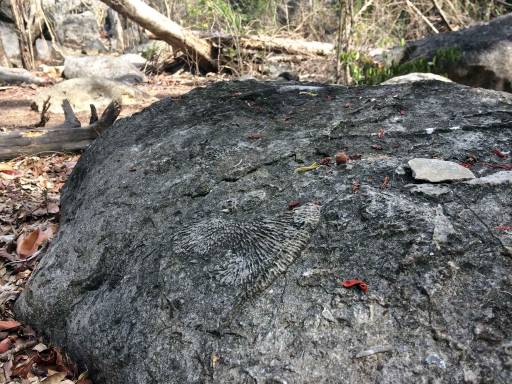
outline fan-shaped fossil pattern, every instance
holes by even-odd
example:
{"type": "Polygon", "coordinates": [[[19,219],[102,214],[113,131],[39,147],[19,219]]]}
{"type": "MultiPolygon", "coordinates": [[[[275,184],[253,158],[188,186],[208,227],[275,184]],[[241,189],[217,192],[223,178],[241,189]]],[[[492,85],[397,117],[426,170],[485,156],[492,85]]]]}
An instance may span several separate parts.
{"type": "Polygon", "coordinates": [[[290,211],[280,214],[275,217],[264,217],[249,221],[238,221],[221,218],[207,219],[184,228],[175,234],[174,251],[182,257],[199,258],[207,261],[208,265],[207,270],[217,281],[224,285],[237,286],[242,288],[242,297],[247,298],[266,289],[278,275],[286,271],[289,265],[295,261],[308,242],[319,221],[320,215],[320,205],[309,203],[290,211]]]}

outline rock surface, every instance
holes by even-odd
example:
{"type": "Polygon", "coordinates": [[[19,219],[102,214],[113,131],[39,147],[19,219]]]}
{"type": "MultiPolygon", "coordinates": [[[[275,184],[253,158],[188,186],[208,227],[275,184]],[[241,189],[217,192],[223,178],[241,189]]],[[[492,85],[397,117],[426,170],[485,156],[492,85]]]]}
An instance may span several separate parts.
{"type": "Polygon", "coordinates": [[[62,62],[62,57],[60,53],[55,49],[54,44],[50,41],[43,39],[37,39],[35,42],[35,52],[36,58],[44,63],[48,63],[50,64],[62,62]]]}
{"type": "Polygon", "coordinates": [[[458,31],[432,35],[425,38],[407,43],[404,48],[398,48],[393,51],[392,55],[396,64],[402,64],[411,63],[419,59],[425,59],[430,61],[437,56],[436,61],[445,61],[443,72],[452,80],[459,83],[477,87],[481,87],[512,92],[512,13],[495,19],[488,23],[478,25],[458,31]],[[460,56],[457,60],[453,60],[456,56],[460,56]]]}
{"type": "Polygon", "coordinates": [[[55,113],[62,113],[62,99],[68,99],[75,112],[90,111],[90,104],[94,104],[96,107],[101,109],[105,107],[113,100],[120,101],[121,105],[137,104],[144,101],[157,100],[144,92],[132,86],[116,81],[99,78],[77,78],[63,81],[51,87],[42,89],[36,96],[33,101],[34,105],[40,110],[45,100],[50,97],[51,104],[49,111],[55,113]]]}
{"type": "Polygon", "coordinates": [[[405,166],[411,158],[438,158],[461,163],[472,155],[474,173],[485,178],[511,163],[494,155],[493,148],[510,149],[512,96],[448,83],[424,82],[393,86],[348,88],[323,85],[308,87],[246,81],[216,84],[173,101],[165,99],[135,115],[117,122],[85,151],[62,192],[61,228],[16,304],[17,314],[63,347],[88,370],[95,382],[108,384],[143,383],[394,383],[495,382],[511,382],[512,294],[512,240],[509,232],[501,230],[512,221],[512,196],[509,185],[472,185],[462,181],[442,184],[450,193],[427,195],[410,191],[410,184],[417,183],[405,166]],[[366,281],[369,293],[342,287],[339,282],[356,278],[366,281]],[[352,160],[337,166],[324,158],[344,150],[352,160]],[[294,172],[315,162],[324,164],[305,173],[294,172]],[[431,135],[424,132],[432,124],[438,128],[431,135]]]}
{"type": "Polygon", "coordinates": [[[91,77],[100,77],[108,79],[130,83],[137,83],[143,81],[145,78],[144,74],[131,63],[129,58],[124,57],[100,56],[67,56],[64,62],[64,77],[68,79],[91,77]]]}
{"type": "Polygon", "coordinates": [[[6,55],[11,63],[21,66],[21,56],[18,38],[15,27],[12,24],[0,21],[0,38],[2,42],[6,55]]]}
{"type": "Polygon", "coordinates": [[[489,185],[512,184],[512,171],[500,171],[488,176],[483,177],[476,179],[468,181],[468,184],[475,185],[485,185],[485,184],[489,185]]]}
{"type": "Polygon", "coordinates": [[[419,81],[425,81],[434,80],[446,82],[452,82],[451,80],[443,76],[431,73],[426,73],[415,72],[400,76],[394,77],[385,81],[380,84],[384,85],[388,85],[397,84],[409,83],[419,81]]]}
{"type": "Polygon", "coordinates": [[[459,180],[466,180],[475,178],[474,174],[468,169],[454,162],[435,159],[416,158],[409,160],[408,164],[411,168],[413,177],[418,180],[423,180],[433,182],[437,182],[459,180]]]}

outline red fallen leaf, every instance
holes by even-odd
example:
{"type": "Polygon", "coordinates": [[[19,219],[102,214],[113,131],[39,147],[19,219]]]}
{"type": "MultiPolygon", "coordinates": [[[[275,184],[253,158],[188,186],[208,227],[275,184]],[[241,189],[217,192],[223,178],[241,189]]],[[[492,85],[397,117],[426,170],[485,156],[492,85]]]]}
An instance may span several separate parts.
{"type": "Polygon", "coordinates": [[[497,225],[496,230],[501,231],[510,231],[512,230],[512,226],[502,225],[504,226],[498,226],[497,225]]]}
{"type": "Polygon", "coordinates": [[[11,345],[11,341],[8,337],[6,338],[0,342],[0,353],[2,353],[6,352],[10,349],[11,345]]]}
{"type": "Polygon", "coordinates": [[[39,228],[28,234],[23,234],[18,238],[17,243],[17,247],[16,251],[18,255],[22,260],[34,254],[38,250],[39,246],[52,237],[54,232],[53,228],[51,227],[42,232],[39,228]]]}
{"type": "Polygon", "coordinates": [[[505,164],[487,163],[483,163],[484,166],[495,169],[499,169],[512,170],[512,164],[505,164]]]}
{"type": "Polygon", "coordinates": [[[377,135],[379,139],[383,139],[384,137],[385,132],[383,128],[380,128],[377,135]]]}
{"type": "Polygon", "coordinates": [[[343,164],[347,163],[350,159],[348,155],[343,151],[341,152],[336,153],[335,158],[336,164],[343,164]]]}
{"type": "Polygon", "coordinates": [[[256,133],[249,133],[247,136],[248,139],[253,140],[257,140],[262,138],[264,136],[260,133],[254,132],[256,133]]]}
{"type": "Polygon", "coordinates": [[[15,170],[11,169],[0,169],[0,172],[6,174],[10,175],[14,175],[16,172],[15,170]]]}
{"type": "Polygon", "coordinates": [[[302,205],[302,202],[299,200],[293,200],[288,203],[288,210],[292,210],[302,205]]]}
{"type": "Polygon", "coordinates": [[[18,322],[13,320],[2,320],[4,321],[0,321],[0,330],[9,330],[17,328],[22,324],[18,322]]]}
{"type": "Polygon", "coordinates": [[[404,111],[406,110],[400,110],[399,114],[400,112],[400,115],[404,116],[406,112],[404,111]]]}
{"type": "Polygon", "coordinates": [[[332,161],[332,158],[330,157],[325,157],[319,161],[319,164],[324,165],[330,165],[332,161]]]}
{"type": "Polygon", "coordinates": [[[377,144],[373,144],[372,146],[371,144],[371,148],[375,149],[376,150],[381,150],[383,149],[382,145],[377,144]]]}
{"type": "Polygon", "coordinates": [[[367,294],[368,288],[367,284],[363,281],[358,279],[353,279],[351,280],[346,280],[341,283],[342,286],[346,288],[350,288],[356,286],[358,286],[360,290],[367,294]]]}
{"type": "Polygon", "coordinates": [[[503,152],[498,149],[494,149],[493,152],[494,154],[502,159],[507,159],[508,157],[508,155],[503,153],[503,152]]]}
{"type": "Polygon", "coordinates": [[[466,168],[468,168],[468,169],[473,167],[473,164],[465,162],[460,162],[462,163],[458,163],[462,166],[466,168]]]}

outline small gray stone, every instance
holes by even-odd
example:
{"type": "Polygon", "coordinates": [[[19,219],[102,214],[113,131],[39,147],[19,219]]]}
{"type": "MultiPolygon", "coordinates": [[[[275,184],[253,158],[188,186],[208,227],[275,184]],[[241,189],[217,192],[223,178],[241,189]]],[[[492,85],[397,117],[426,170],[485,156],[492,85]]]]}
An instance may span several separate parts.
{"type": "Polygon", "coordinates": [[[446,161],[435,159],[416,158],[409,161],[408,163],[412,170],[414,179],[425,180],[432,182],[438,182],[456,180],[466,180],[475,178],[474,174],[468,169],[454,162],[446,161]]]}
{"type": "Polygon", "coordinates": [[[100,56],[66,56],[64,64],[64,77],[68,79],[100,76],[107,79],[133,83],[144,81],[145,77],[143,73],[132,64],[127,59],[122,57],[100,56]]]}
{"type": "Polygon", "coordinates": [[[15,28],[13,24],[2,22],[0,20],[0,37],[2,41],[3,47],[8,58],[12,63],[21,65],[21,57],[18,38],[15,28]]]}
{"type": "Polygon", "coordinates": [[[115,81],[102,78],[78,78],[63,81],[51,87],[44,88],[37,94],[33,100],[40,111],[42,105],[47,98],[51,96],[51,104],[49,111],[53,113],[62,113],[61,107],[63,99],[68,99],[72,106],[75,112],[89,111],[90,104],[94,104],[97,108],[102,108],[109,104],[112,100],[118,100],[123,105],[135,104],[156,99],[146,93],[130,85],[115,81]]]}
{"type": "Polygon", "coordinates": [[[443,76],[431,73],[411,73],[401,76],[397,76],[387,80],[381,83],[383,85],[391,85],[398,84],[411,83],[419,81],[424,81],[433,80],[445,82],[452,82],[451,80],[443,76]]]}
{"type": "Polygon", "coordinates": [[[128,62],[134,66],[139,69],[143,69],[147,63],[147,60],[139,54],[133,53],[127,53],[120,56],[118,57],[128,62]]]}
{"type": "Polygon", "coordinates": [[[57,61],[61,61],[62,57],[58,51],[54,47],[53,43],[44,39],[37,39],[35,43],[36,57],[40,60],[47,63],[51,63],[57,61]]]}
{"type": "Polygon", "coordinates": [[[501,171],[496,173],[483,177],[468,181],[467,184],[476,185],[493,185],[508,184],[512,184],[512,171],[501,171]]]}

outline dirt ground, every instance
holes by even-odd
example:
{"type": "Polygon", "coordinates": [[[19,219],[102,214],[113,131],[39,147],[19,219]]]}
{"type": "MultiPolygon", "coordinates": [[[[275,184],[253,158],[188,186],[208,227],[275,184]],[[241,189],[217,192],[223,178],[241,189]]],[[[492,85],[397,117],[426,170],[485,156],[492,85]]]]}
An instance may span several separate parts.
{"type": "MultiPolygon", "coordinates": [[[[22,85],[20,86],[0,86],[0,132],[4,132],[22,128],[38,122],[40,117],[40,113],[31,109],[32,101],[38,91],[44,86],[28,85],[22,85]]],[[[205,86],[211,83],[225,78],[222,76],[200,77],[187,74],[182,74],[178,76],[166,75],[164,74],[153,77],[147,82],[136,85],[136,87],[150,95],[160,99],[166,97],[178,97],[199,86],[205,86]]],[[[150,104],[149,102],[136,105],[131,105],[123,107],[120,117],[128,116],[140,110],[150,104]]],[[[51,127],[62,123],[64,114],[49,113],[50,120],[45,127],[51,127]]],[[[90,117],[88,113],[77,113],[77,117],[79,118],[83,125],[87,124],[90,117]]]]}

